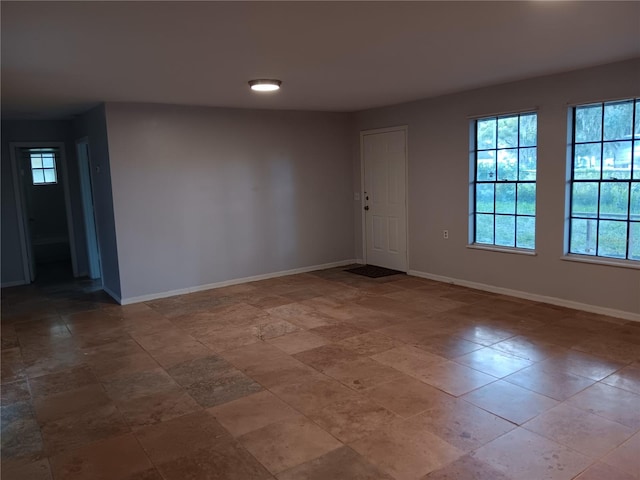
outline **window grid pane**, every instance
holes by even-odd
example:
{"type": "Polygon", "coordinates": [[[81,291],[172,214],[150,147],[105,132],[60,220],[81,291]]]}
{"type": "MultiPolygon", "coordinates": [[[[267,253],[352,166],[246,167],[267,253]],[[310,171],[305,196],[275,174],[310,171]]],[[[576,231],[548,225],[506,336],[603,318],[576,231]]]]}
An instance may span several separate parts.
{"type": "Polygon", "coordinates": [[[573,111],[573,131],[569,221],[569,253],[630,260],[640,260],[638,252],[638,221],[640,217],[638,209],[640,186],[640,138],[638,114],[640,110],[638,98],[575,107],[573,111]]]}
{"type": "Polygon", "coordinates": [[[533,112],[479,119],[474,122],[475,132],[473,200],[474,202],[473,243],[529,249],[535,249],[535,220],[537,153],[537,113],[533,112]]]}
{"type": "Polygon", "coordinates": [[[51,151],[43,152],[38,149],[33,149],[29,152],[29,156],[32,173],[33,185],[41,185],[56,184],[57,180],[56,163],[55,164],[56,153],[51,151]]]}

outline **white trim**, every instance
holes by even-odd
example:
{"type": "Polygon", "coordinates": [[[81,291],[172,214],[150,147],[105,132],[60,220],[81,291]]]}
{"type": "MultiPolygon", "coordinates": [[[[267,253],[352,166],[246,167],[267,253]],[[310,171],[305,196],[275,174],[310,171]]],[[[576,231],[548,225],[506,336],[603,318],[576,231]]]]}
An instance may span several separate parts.
{"type": "Polygon", "coordinates": [[[640,262],[629,260],[616,259],[603,257],[581,255],[577,254],[567,254],[561,257],[561,260],[568,261],[616,267],[625,268],[636,269],[640,270],[640,262]]]}
{"type": "MultiPolygon", "coordinates": [[[[122,300],[120,296],[116,294],[105,285],[103,283],[102,287],[102,291],[103,290],[117,302],[118,304],[123,305],[125,304],[122,300]]],[[[133,303],[135,302],[130,302],[133,303]]]]}
{"type": "Polygon", "coordinates": [[[24,281],[26,280],[16,280],[18,281],[5,282],[1,284],[0,288],[6,288],[24,285],[28,283],[24,281]]]}
{"type": "Polygon", "coordinates": [[[355,259],[350,259],[341,261],[305,267],[241,278],[234,279],[202,285],[157,293],[121,299],[103,286],[104,290],[122,305],[126,305],[179,295],[198,292],[213,289],[240,284],[291,275],[344,266],[356,263],[355,259]]]}
{"type": "Polygon", "coordinates": [[[640,313],[636,313],[572,301],[554,297],[547,296],[500,287],[482,283],[458,279],[414,270],[410,270],[408,274],[414,276],[471,288],[535,301],[560,306],[623,319],[640,322],[640,313]]]}
{"type": "Polygon", "coordinates": [[[371,135],[400,131],[404,131],[405,143],[405,150],[404,154],[405,160],[405,250],[406,270],[408,271],[410,263],[409,246],[409,172],[408,141],[408,125],[400,125],[400,126],[380,128],[360,131],[360,192],[362,244],[362,259],[357,262],[367,265],[366,227],[365,212],[363,205],[365,196],[365,176],[364,153],[364,136],[371,135]]]}
{"type": "Polygon", "coordinates": [[[503,253],[524,255],[533,256],[537,256],[537,251],[533,250],[511,247],[504,247],[492,245],[476,244],[467,244],[465,248],[474,249],[495,252],[503,253]]]}

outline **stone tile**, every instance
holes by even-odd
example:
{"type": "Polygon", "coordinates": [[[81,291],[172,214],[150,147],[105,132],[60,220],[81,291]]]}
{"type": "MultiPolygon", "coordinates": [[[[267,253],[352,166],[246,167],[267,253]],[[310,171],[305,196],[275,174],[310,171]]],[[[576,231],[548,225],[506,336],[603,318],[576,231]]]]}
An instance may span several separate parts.
{"type": "Polygon", "coordinates": [[[277,422],[299,416],[299,413],[268,391],[262,391],[209,409],[208,412],[215,417],[217,421],[229,431],[233,436],[237,437],[277,422]]]}
{"type": "Polygon", "coordinates": [[[631,475],[636,479],[640,478],[640,455],[637,454],[640,450],[640,433],[636,433],[633,437],[612,451],[601,460],[607,464],[615,467],[621,471],[631,475]]]}
{"type": "Polygon", "coordinates": [[[447,361],[442,357],[438,356],[415,347],[407,345],[403,345],[372,356],[378,362],[396,369],[411,376],[419,377],[421,373],[435,365],[447,361]]]}
{"type": "Polygon", "coordinates": [[[475,325],[465,326],[457,331],[456,335],[466,340],[486,346],[490,346],[494,344],[516,336],[519,332],[489,325],[475,325]]]}
{"type": "Polygon", "coordinates": [[[524,423],[558,404],[558,402],[548,397],[544,396],[510,383],[502,381],[497,381],[466,394],[461,398],[483,409],[509,421],[519,425],[524,423]]]}
{"type": "Polygon", "coordinates": [[[211,355],[206,357],[189,360],[175,365],[166,371],[179,384],[185,387],[201,381],[213,379],[225,374],[228,371],[233,369],[232,365],[220,356],[215,355],[211,355]]]}
{"type": "Polygon", "coordinates": [[[237,369],[233,368],[214,378],[194,383],[188,386],[186,389],[190,396],[200,405],[205,408],[211,407],[218,405],[261,391],[264,388],[259,384],[237,369]]]}
{"type": "Polygon", "coordinates": [[[330,479],[353,480],[393,480],[393,477],[385,473],[370,463],[363,457],[348,447],[345,446],[331,451],[315,459],[302,464],[285,471],[277,476],[278,480],[325,480],[330,479]]]}
{"type": "Polygon", "coordinates": [[[513,429],[515,425],[488,412],[474,406],[460,399],[451,398],[446,401],[435,402],[424,412],[409,419],[414,425],[432,433],[465,453],[472,451],[513,429]]]}
{"type": "Polygon", "coordinates": [[[118,402],[118,408],[122,414],[125,420],[131,427],[135,429],[165,421],[200,410],[201,408],[198,403],[179,387],[172,390],[154,394],[148,396],[138,397],[118,402]]]}
{"type": "Polygon", "coordinates": [[[82,413],[91,410],[111,405],[111,401],[100,384],[91,384],[86,386],[72,390],[65,391],[62,393],[34,399],[34,408],[39,422],[43,423],[82,413]]]}
{"type": "Polygon", "coordinates": [[[140,352],[135,354],[119,356],[109,359],[103,359],[89,360],[89,364],[92,370],[101,381],[109,378],[121,375],[153,370],[159,367],[158,363],[146,352],[140,352]]]}
{"type": "Polygon", "coordinates": [[[318,457],[330,451],[342,447],[341,443],[307,419],[303,416],[275,423],[244,435],[239,438],[244,447],[268,469],[271,473],[276,474],[300,464],[318,457]]]}
{"type": "Polygon", "coordinates": [[[541,368],[537,363],[503,379],[506,381],[559,401],[563,401],[577,393],[594,384],[594,380],[561,371],[554,372],[541,368]]]}
{"type": "Polygon", "coordinates": [[[597,383],[568,399],[567,404],[619,423],[636,430],[640,429],[640,395],[636,394],[600,383],[597,383]]]}
{"type": "Polygon", "coordinates": [[[309,379],[315,377],[320,377],[319,373],[310,367],[289,356],[278,356],[280,357],[269,358],[258,364],[249,367],[244,370],[246,374],[267,388],[272,388],[280,385],[284,385],[297,382],[303,379],[309,379]]]}
{"type": "Polygon", "coordinates": [[[389,410],[402,417],[407,418],[413,416],[426,410],[436,403],[448,401],[452,398],[445,393],[420,381],[408,376],[405,375],[389,382],[378,385],[363,391],[363,395],[389,410]]]}
{"type": "Polygon", "coordinates": [[[194,453],[201,449],[212,448],[229,441],[231,437],[227,431],[208,413],[204,411],[200,411],[136,430],[135,435],[153,463],[159,465],[194,453]]]}
{"type": "Polygon", "coordinates": [[[640,395],[640,363],[634,363],[623,368],[610,375],[602,380],[602,383],[635,393],[640,395]]]}
{"type": "Polygon", "coordinates": [[[334,323],[333,319],[323,314],[315,309],[300,303],[289,303],[291,304],[284,305],[266,310],[269,314],[286,320],[305,329],[311,329],[323,326],[330,325],[334,323]]]}
{"type": "Polygon", "coordinates": [[[50,461],[55,478],[63,478],[67,480],[83,480],[87,479],[102,480],[129,480],[133,478],[143,478],[134,476],[149,471],[153,466],[132,434],[125,434],[85,446],[53,456],[50,461]]]}
{"type": "Polygon", "coordinates": [[[29,385],[26,380],[19,380],[14,382],[2,384],[0,391],[0,399],[2,406],[18,402],[29,401],[31,400],[29,385]]]}
{"type": "Polygon", "coordinates": [[[198,341],[193,341],[193,342],[186,344],[168,346],[160,349],[151,351],[150,355],[154,360],[156,362],[166,369],[170,368],[177,364],[184,362],[209,356],[212,354],[212,350],[198,341]]]}
{"type": "Polygon", "coordinates": [[[277,347],[288,354],[294,354],[324,345],[329,341],[320,336],[308,331],[300,331],[298,332],[292,333],[274,338],[269,340],[269,343],[277,347]]]}
{"type": "Polygon", "coordinates": [[[315,348],[293,355],[293,357],[302,362],[321,372],[340,363],[355,360],[359,358],[359,356],[353,352],[343,347],[336,345],[325,345],[320,347],[315,348]]]}
{"type": "Polygon", "coordinates": [[[585,469],[593,460],[551,440],[521,428],[517,428],[478,449],[472,456],[476,459],[486,463],[508,478],[518,479],[570,480],[585,469]]]}
{"type": "Polygon", "coordinates": [[[252,327],[251,326],[252,332],[259,340],[266,340],[275,338],[302,330],[299,326],[293,324],[285,320],[277,320],[271,319],[267,322],[261,323],[252,327]]]}
{"type": "Polygon", "coordinates": [[[523,425],[528,430],[542,435],[585,455],[598,458],[622,444],[633,435],[634,430],[630,428],[565,404],[561,404],[551,409],[523,425]]]}
{"type": "Polygon", "coordinates": [[[199,335],[199,341],[214,352],[218,353],[244,346],[253,344],[262,340],[258,337],[252,328],[248,327],[242,327],[238,328],[232,328],[217,331],[213,333],[199,335]]]}
{"type": "Polygon", "coordinates": [[[268,343],[259,341],[253,344],[222,352],[220,355],[236,367],[242,370],[259,365],[269,359],[286,357],[286,354],[276,347],[268,343]]]}
{"type": "Polygon", "coordinates": [[[495,377],[501,378],[516,372],[533,364],[531,361],[521,358],[502,353],[490,347],[486,347],[456,358],[455,362],[469,367],[495,377]]]}
{"type": "Polygon", "coordinates": [[[579,480],[635,480],[639,477],[622,472],[613,466],[598,462],[591,466],[581,474],[574,479],[579,480]]]}
{"type": "Polygon", "coordinates": [[[435,335],[420,339],[419,344],[414,345],[418,348],[447,359],[452,359],[485,347],[482,345],[447,334],[440,335],[435,335]]]}
{"type": "Polygon", "coordinates": [[[25,417],[9,422],[4,416],[5,411],[3,407],[3,425],[1,439],[1,448],[3,465],[5,460],[10,459],[20,459],[30,461],[40,459],[43,455],[43,444],[40,427],[34,417],[25,417]]]}
{"type": "Polygon", "coordinates": [[[342,442],[349,443],[354,441],[378,430],[397,419],[398,416],[374,402],[364,397],[340,401],[308,413],[308,417],[325,430],[342,442]]]}
{"type": "Polygon", "coordinates": [[[390,367],[381,364],[370,358],[361,358],[356,360],[340,363],[325,370],[325,374],[334,378],[349,387],[356,390],[362,390],[383,383],[387,382],[402,376],[402,373],[390,367]]]}
{"type": "Polygon", "coordinates": [[[471,455],[466,455],[440,469],[432,472],[424,477],[420,480],[512,480],[516,477],[508,477],[488,464],[481,461],[475,458],[471,455]]]}
{"type": "Polygon", "coordinates": [[[455,396],[459,396],[493,382],[496,381],[496,378],[465,366],[449,361],[438,363],[428,368],[416,373],[416,378],[445,392],[455,396]]]}
{"type": "Polygon", "coordinates": [[[566,351],[566,349],[557,345],[552,344],[529,338],[525,335],[520,335],[492,345],[493,348],[507,354],[529,360],[534,362],[538,362],[546,359],[552,356],[560,354],[566,351]]]}
{"type": "Polygon", "coordinates": [[[241,446],[236,441],[227,441],[219,444],[214,447],[201,448],[189,454],[160,464],[159,468],[165,480],[201,479],[214,480],[264,480],[273,478],[263,466],[241,446]]]}
{"type": "Polygon", "coordinates": [[[123,420],[119,411],[112,404],[97,409],[86,411],[80,414],[66,417],[53,421],[44,423],[41,428],[45,449],[48,455],[52,455],[91,443],[111,437],[128,433],[130,429],[123,420]]]}
{"type": "Polygon", "coordinates": [[[358,355],[367,356],[375,355],[399,346],[402,345],[402,342],[377,332],[370,332],[347,338],[338,342],[338,345],[342,346],[358,355]]]}
{"type": "Polygon", "coordinates": [[[52,480],[52,476],[49,462],[46,458],[33,461],[19,461],[5,460],[3,457],[2,466],[2,474],[5,479],[14,480],[52,480]]]}
{"type": "Polygon", "coordinates": [[[623,363],[613,361],[580,352],[568,350],[536,364],[540,368],[552,372],[561,371],[598,381],[603,379],[625,366],[623,363]]]}
{"type": "Polygon", "coordinates": [[[463,452],[423,428],[412,423],[412,419],[407,419],[370,435],[357,441],[350,445],[353,449],[363,456],[371,463],[398,480],[415,480],[456,460],[463,452]]]}
{"type": "Polygon", "coordinates": [[[26,377],[25,368],[19,348],[14,348],[12,349],[2,350],[1,354],[0,369],[1,373],[0,376],[2,384],[20,380],[26,377]]]}
{"type": "Polygon", "coordinates": [[[354,401],[358,398],[358,394],[338,382],[325,377],[318,379],[307,379],[307,381],[274,387],[270,390],[284,401],[302,413],[306,413],[317,410],[335,402],[342,401],[354,401]]]}
{"type": "Polygon", "coordinates": [[[107,379],[103,380],[103,385],[108,395],[115,401],[123,401],[128,399],[150,395],[168,391],[174,389],[177,385],[173,379],[161,368],[156,369],[131,373],[110,377],[107,379]]]}
{"type": "Polygon", "coordinates": [[[91,370],[88,366],[80,366],[69,370],[42,376],[30,380],[31,391],[34,397],[39,397],[66,392],[66,391],[73,390],[93,384],[97,384],[98,380],[91,370]]]}
{"type": "Polygon", "coordinates": [[[366,333],[366,330],[347,324],[334,324],[317,327],[310,330],[311,332],[320,336],[331,342],[337,342],[361,334],[366,333]]]}

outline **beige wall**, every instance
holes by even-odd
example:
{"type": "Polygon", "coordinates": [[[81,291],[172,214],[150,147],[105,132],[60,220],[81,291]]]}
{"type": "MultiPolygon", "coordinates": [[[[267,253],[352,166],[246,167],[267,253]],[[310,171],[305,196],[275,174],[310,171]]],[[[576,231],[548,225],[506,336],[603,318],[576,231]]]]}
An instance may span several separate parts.
{"type": "MultiPolygon", "coordinates": [[[[567,113],[569,104],[640,96],[640,59],[590,69],[533,79],[389,107],[356,113],[354,137],[362,130],[408,124],[409,214],[409,266],[415,271],[515,290],[639,314],[640,310],[640,270],[564,261],[565,196],[567,161],[567,113]],[[536,107],[538,112],[537,256],[529,256],[468,249],[469,181],[469,116],[526,110],[536,107]],[[442,232],[449,229],[449,240],[443,239],[442,232]]],[[[362,259],[362,232],[360,226],[361,205],[357,203],[354,208],[356,230],[355,241],[356,256],[362,259]]],[[[360,189],[360,157],[356,155],[354,170],[354,192],[360,189]]]]}
{"type": "Polygon", "coordinates": [[[106,109],[120,277],[123,301],[248,277],[353,259],[352,165],[349,139],[350,131],[347,114],[202,108],[144,104],[107,104],[106,109]]]}

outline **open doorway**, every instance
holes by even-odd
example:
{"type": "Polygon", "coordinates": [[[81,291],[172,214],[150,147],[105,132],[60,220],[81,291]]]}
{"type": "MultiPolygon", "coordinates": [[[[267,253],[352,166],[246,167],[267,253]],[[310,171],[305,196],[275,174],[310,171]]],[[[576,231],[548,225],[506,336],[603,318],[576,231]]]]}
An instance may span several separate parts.
{"type": "Polygon", "coordinates": [[[49,282],[69,280],[78,275],[76,253],[73,231],[69,190],[67,182],[65,152],[63,143],[12,143],[10,147],[14,176],[14,184],[22,249],[25,283],[31,283],[37,279],[49,282]]]}

